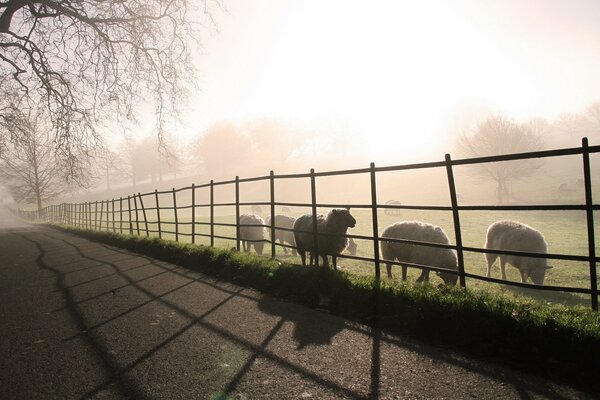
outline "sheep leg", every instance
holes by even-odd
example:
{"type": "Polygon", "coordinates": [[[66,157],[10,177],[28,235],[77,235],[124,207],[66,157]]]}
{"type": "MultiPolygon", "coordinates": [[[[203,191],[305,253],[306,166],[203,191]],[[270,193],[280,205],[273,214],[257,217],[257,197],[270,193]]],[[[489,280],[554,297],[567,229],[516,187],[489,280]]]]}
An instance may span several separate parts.
{"type": "MultiPolygon", "coordinates": [[[[329,265],[328,260],[328,256],[325,254],[322,255],[323,261],[323,267],[326,269],[328,269],[329,265]]],[[[317,256],[318,258],[318,255],[317,256]]]]}
{"type": "Polygon", "coordinates": [[[247,243],[246,241],[242,241],[243,251],[243,252],[247,252],[249,249],[249,247],[247,251],[247,243]]]}
{"type": "Polygon", "coordinates": [[[521,281],[522,283],[526,283],[529,276],[529,271],[527,270],[519,269],[521,276],[521,281]]]}
{"type": "Polygon", "coordinates": [[[431,272],[427,269],[423,269],[421,274],[417,280],[417,282],[428,282],[429,280],[429,272],[431,272]]]}
{"type": "Polygon", "coordinates": [[[387,274],[388,278],[392,279],[392,264],[390,263],[386,263],[387,274]]]}
{"type": "Polygon", "coordinates": [[[402,270],[402,281],[406,281],[407,279],[407,271],[408,267],[404,265],[401,266],[402,270]]]}
{"type": "Polygon", "coordinates": [[[505,268],[506,264],[506,260],[504,257],[500,257],[500,262],[501,276],[503,280],[505,280],[507,279],[506,276],[505,268]]]}
{"type": "Polygon", "coordinates": [[[301,258],[302,264],[305,268],[306,264],[306,252],[303,250],[298,249],[298,252],[301,258]]]}
{"type": "Polygon", "coordinates": [[[494,262],[496,261],[497,255],[493,254],[486,253],[485,255],[487,262],[488,265],[487,270],[487,277],[491,277],[491,272],[494,262]]]}
{"type": "Polygon", "coordinates": [[[337,257],[334,255],[332,255],[332,265],[335,270],[337,270],[337,257]]]}

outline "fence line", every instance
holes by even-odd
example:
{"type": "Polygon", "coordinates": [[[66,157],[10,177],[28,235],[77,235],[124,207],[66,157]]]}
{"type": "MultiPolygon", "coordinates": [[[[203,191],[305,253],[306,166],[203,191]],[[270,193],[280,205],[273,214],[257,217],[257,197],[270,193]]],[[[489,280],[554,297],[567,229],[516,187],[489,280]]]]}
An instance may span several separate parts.
{"type": "MultiPolygon", "coordinates": [[[[121,196],[118,200],[118,227],[115,220],[115,199],[106,200],[106,222],[103,226],[104,200],[101,201],[100,214],[98,219],[98,201],[94,202],[94,211],[91,202],[51,205],[37,211],[16,210],[16,214],[24,219],[45,222],[63,223],[86,229],[104,230],[124,233],[124,212],[128,214],[129,234],[133,236],[135,223],[135,232],[140,235],[140,223],[139,212],[141,207],[146,236],[156,232],[161,239],[164,234],[173,234],[178,242],[180,236],[191,236],[191,242],[195,244],[197,236],[210,238],[210,246],[214,246],[215,238],[236,241],[236,249],[240,251],[240,206],[269,206],[270,223],[267,227],[271,233],[271,240],[260,240],[271,244],[271,258],[276,256],[276,247],[295,248],[291,245],[275,243],[275,230],[292,231],[275,225],[275,207],[310,207],[313,221],[313,235],[315,254],[318,254],[318,237],[328,235],[317,231],[317,208],[345,207],[346,205],[317,203],[316,178],[343,175],[370,174],[371,204],[352,204],[353,208],[369,209],[372,214],[372,236],[348,235],[348,237],[373,241],[373,258],[343,255],[344,258],[365,261],[374,263],[376,279],[380,279],[380,262],[400,264],[380,259],[378,216],[378,209],[451,211],[454,228],[455,245],[448,245],[401,239],[384,239],[388,241],[454,249],[457,253],[458,271],[402,262],[403,265],[440,272],[458,274],[461,287],[466,287],[466,278],[507,285],[542,290],[590,294],[592,309],[598,310],[598,296],[594,225],[594,211],[600,210],[600,205],[593,203],[590,163],[590,154],[600,152],[600,146],[589,146],[587,138],[583,138],[581,147],[454,160],[446,153],[444,161],[380,167],[371,162],[370,168],[317,172],[312,169],[307,173],[277,175],[272,171],[266,176],[229,180],[189,186],[168,191],[157,191],[127,195],[127,210],[121,196]],[[454,166],[561,156],[581,154],[584,174],[585,204],[569,205],[474,206],[459,206],[453,171],[454,166]],[[577,255],[532,253],[503,250],[490,250],[463,246],[460,211],[485,211],[490,210],[580,210],[586,213],[588,256],[577,255]],[[541,286],[518,282],[502,280],[465,272],[464,251],[505,255],[514,255],[541,258],[589,262],[590,288],[554,286],[541,286]],[[386,204],[377,204],[377,173],[428,168],[445,168],[451,206],[433,206],[386,204]],[[276,202],[275,189],[277,180],[310,178],[311,203],[276,202]],[[269,202],[240,202],[240,183],[269,181],[269,202]],[[235,203],[215,203],[215,186],[234,185],[235,203]],[[235,206],[235,224],[215,222],[215,207],[235,206]],[[209,204],[197,204],[196,189],[209,189],[209,204]],[[177,205],[177,193],[191,191],[191,205],[177,205]],[[223,227],[235,227],[235,237],[215,235],[216,226],[223,227]],[[197,221],[196,208],[207,207],[209,215],[208,222],[197,221]],[[191,209],[191,222],[181,222],[178,211],[191,209]],[[159,197],[168,194],[172,194],[172,206],[161,206],[159,197]],[[173,210],[174,222],[165,221],[160,210],[173,210]],[[145,207],[144,196],[154,196],[155,207],[145,207]],[[209,226],[210,234],[196,232],[196,225],[209,226]],[[180,232],[179,225],[191,225],[191,233],[180,232]],[[148,211],[156,212],[156,221],[148,221],[148,211]],[[175,231],[163,229],[163,225],[175,225],[175,231]],[[111,205],[112,230],[109,223],[109,200],[111,205]],[[149,229],[149,224],[157,225],[157,230],[149,229]]],[[[319,257],[314,257],[315,266],[319,264],[319,257]]]]}

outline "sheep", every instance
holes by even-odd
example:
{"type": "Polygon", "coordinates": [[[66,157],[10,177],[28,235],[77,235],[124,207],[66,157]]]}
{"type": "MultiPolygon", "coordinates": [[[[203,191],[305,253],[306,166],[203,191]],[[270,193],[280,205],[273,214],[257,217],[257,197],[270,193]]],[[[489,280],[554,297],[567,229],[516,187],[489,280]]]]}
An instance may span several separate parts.
{"type": "MultiPolygon", "coordinates": [[[[547,254],[547,244],[542,234],[532,227],[517,221],[506,220],[503,220],[492,223],[488,228],[486,236],[485,249],[516,251],[547,254]]],[[[509,263],[520,271],[521,277],[521,282],[525,283],[529,277],[533,283],[542,286],[545,278],[546,270],[553,268],[547,265],[547,259],[520,256],[485,253],[485,257],[487,261],[487,277],[491,277],[491,270],[495,261],[499,256],[500,260],[501,278],[506,281],[505,264],[509,263]]]]}
{"type": "Polygon", "coordinates": [[[357,253],[357,244],[354,240],[353,238],[348,238],[347,248],[346,246],[346,248],[351,255],[355,256],[357,253]]]}
{"type": "MultiPolygon", "coordinates": [[[[440,227],[420,221],[401,221],[390,225],[383,230],[381,237],[381,251],[386,264],[388,277],[392,278],[391,268],[393,261],[398,260],[402,268],[402,280],[407,281],[407,266],[401,263],[404,262],[430,266],[452,270],[458,270],[456,253],[452,249],[387,241],[384,238],[401,239],[443,244],[449,244],[449,240],[446,234],[440,227]]],[[[435,272],[448,285],[455,285],[458,278],[457,274],[451,273],[435,272]]],[[[417,282],[428,281],[430,270],[424,268],[417,282]]]]}
{"type": "MultiPolygon", "coordinates": [[[[357,252],[357,245],[353,238],[347,238],[347,242],[346,246],[344,250],[348,250],[348,251],[351,255],[355,256],[357,252]]],[[[333,255],[332,256],[332,264],[337,270],[337,256],[333,255]]],[[[314,260],[314,253],[310,251],[310,260],[309,264],[312,265],[314,260]]]]}
{"type": "MultiPolygon", "coordinates": [[[[296,244],[294,236],[294,232],[290,230],[285,230],[275,229],[275,237],[270,239],[276,242],[277,240],[282,244],[287,243],[293,246],[297,245],[296,244]]],[[[275,227],[290,229],[293,229],[295,218],[282,215],[275,215],[275,227]]],[[[271,226],[271,216],[268,216],[266,220],[266,225],[271,226]]],[[[297,254],[296,248],[292,249],[292,254],[295,255],[297,254]]],[[[285,247],[283,247],[285,255],[288,253],[288,249],[285,247]]],[[[268,229],[269,233],[271,233],[271,229],[268,229]]]]}
{"type": "Polygon", "coordinates": [[[260,216],[253,214],[242,214],[239,218],[239,237],[242,242],[244,252],[249,252],[252,244],[257,254],[262,255],[264,244],[263,240],[265,239],[265,222],[260,216]]]}
{"type": "MultiPolygon", "coordinates": [[[[350,213],[349,209],[333,209],[326,215],[321,214],[317,216],[317,232],[327,234],[325,235],[318,235],[318,253],[323,259],[323,266],[327,269],[329,264],[327,255],[332,255],[332,263],[336,270],[336,256],[342,252],[346,247],[347,243],[347,229],[355,227],[356,223],[355,219],[350,213]]],[[[303,266],[306,266],[306,252],[314,252],[313,223],[313,214],[306,214],[299,217],[294,224],[294,235],[298,253],[300,254],[303,266]]]]}

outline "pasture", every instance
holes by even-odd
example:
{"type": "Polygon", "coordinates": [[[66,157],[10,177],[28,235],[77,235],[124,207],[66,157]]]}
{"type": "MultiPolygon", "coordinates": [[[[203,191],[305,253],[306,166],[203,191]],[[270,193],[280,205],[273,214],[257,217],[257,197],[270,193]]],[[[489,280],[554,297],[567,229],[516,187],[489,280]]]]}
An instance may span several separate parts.
{"type": "MultiPolygon", "coordinates": [[[[529,224],[543,233],[548,243],[550,253],[587,256],[587,236],[585,212],[580,211],[462,211],[460,215],[463,246],[483,248],[487,227],[496,220],[513,219],[529,224]]],[[[510,296],[523,296],[549,304],[560,304],[570,306],[589,306],[591,300],[587,295],[545,291],[514,287],[467,278],[467,287],[474,290],[483,290],[510,296]]],[[[589,263],[566,260],[548,260],[553,269],[547,271],[545,285],[590,288],[589,263]]],[[[450,239],[451,243],[455,243],[453,220],[451,211],[400,210],[399,215],[386,215],[381,209],[378,214],[379,234],[389,224],[402,220],[418,220],[428,222],[442,227],[450,239]]],[[[340,269],[359,276],[375,276],[374,263],[342,257],[337,260],[340,269]]],[[[371,210],[357,209],[350,210],[357,221],[356,227],[348,231],[349,235],[373,237],[371,210]]],[[[218,248],[235,248],[236,227],[214,225],[214,246],[218,248]]],[[[482,253],[464,252],[465,272],[485,276],[487,269],[487,263],[482,253]]],[[[199,212],[196,216],[196,244],[210,245],[209,216],[199,212]]],[[[191,244],[191,214],[188,209],[178,213],[178,241],[191,244]]],[[[221,207],[214,218],[216,224],[235,224],[235,207],[221,207]]],[[[358,245],[357,257],[374,258],[373,240],[355,239],[358,245]]],[[[175,234],[165,231],[175,232],[174,218],[168,215],[161,219],[162,239],[175,240],[175,234]]],[[[276,245],[276,259],[300,264],[300,257],[285,253],[283,247],[276,245]]],[[[506,269],[508,280],[519,282],[520,276],[517,269],[509,265],[506,269]]],[[[307,208],[296,207],[285,214],[296,217],[311,211],[307,208]]],[[[413,283],[421,271],[415,268],[409,268],[408,281],[413,283]]],[[[158,231],[158,226],[150,212],[147,216],[149,222],[148,229],[158,231]]],[[[400,266],[392,266],[393,281],[400,281],[400,266]]],[[[430,276],[430,283],[436,285],[443,281],[433,272],[430,276]]],[[[500,278],[499,261],[495,262],[492,277],[500,278]]],[[[385,264],[381,262],[381,277],[387,280],[385,264]]],[[[270,245],[266,244],[263,256],[270,257],[270,245]]],[[[140,234],[145,236],[145,223],[140,221],[140,234]]],[[[135,234],[137,229],[135,219],[131,224],[135,234]]],[[[243,207],[241,213],[250,212],[250,207],[243,207]]],[[[127,216],[123,224],[128,228],[127,216]]],[[[318,209],[319,214],[329,209],[318,209]]],[[[261,216],[265,219],[268,215],[263,212],[261,216]]],[[[149,236],[159,236],[156,232],[149,236]]]]}

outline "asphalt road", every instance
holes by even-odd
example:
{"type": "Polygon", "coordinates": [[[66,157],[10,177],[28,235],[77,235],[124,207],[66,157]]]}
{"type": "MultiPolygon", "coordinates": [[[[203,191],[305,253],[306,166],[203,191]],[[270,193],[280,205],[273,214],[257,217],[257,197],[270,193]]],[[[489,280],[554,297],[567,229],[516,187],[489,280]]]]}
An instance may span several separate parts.
{"type": "Polygon", "coordinates": [[[502,367],[474,360],[406,338],[385,334],[325,313],[285,302],[160,261],[47,228],[20,223],[5,213],[0,212],[0,399],[146,398],[151,399],[459,399],[563,399],[594,398],[575,389],[533,376],[520,374],[502,367]]]}

